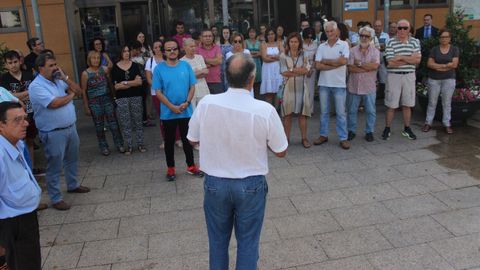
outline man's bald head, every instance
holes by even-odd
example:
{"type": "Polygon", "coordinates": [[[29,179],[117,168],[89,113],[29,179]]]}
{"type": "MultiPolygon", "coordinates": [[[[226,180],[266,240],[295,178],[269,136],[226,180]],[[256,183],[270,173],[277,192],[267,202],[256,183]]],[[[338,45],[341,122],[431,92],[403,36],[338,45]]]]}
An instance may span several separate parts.
{"type": "Polygon", "coordinates": [[[242,53],[237,53],[232,56],[227,60],[226,65],[226,75],[229,85],[234,88],[238,88],[249,89],[249,85],[255,77],[255,70],[256,66],[251,57],[242,53]]]}

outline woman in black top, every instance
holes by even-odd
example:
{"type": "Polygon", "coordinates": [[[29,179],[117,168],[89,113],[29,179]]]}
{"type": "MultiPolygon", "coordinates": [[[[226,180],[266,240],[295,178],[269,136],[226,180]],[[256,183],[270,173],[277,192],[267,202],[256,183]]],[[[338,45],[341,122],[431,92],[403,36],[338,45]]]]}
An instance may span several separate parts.
{"type": "Polygon", "coordinates": [[[457,68],[459,60],[459,49],[455,46],[451,45],[451,32],[446,29],[442,29],[439,33],[440,45],[433,48],[430,52],[427,64],[428,69],[429,67],[428,78],[428,96],[429,100],[425,124],[422,130],[427,133],[431,128],[434,117],[439,95],[441,94],[442,98],[442,103],[443,113],[442,122],[445,128],[445,131],[448,135],[453,133],[450,122],[451,116],[451,103],[454,90],[456,85],[455,70],[457,68]]]}
{"type": "Polygon", "coordinates": [[[146,148],[144,146],[144,140],[142,120],[142,114],[143,110],[142,99],[143,92],[142,87],[142,80],[139,67],[130,60],[130,52],[128,46],[123,46],[120,55],[120,59],[113,67],[111,76],[115,91],[117,110],[117,117],[120,123],[121,129],[126,146],[125,154],[129,156],[132,152],[132,129],[136,130],[136,137],[138,150],[141,152],[146,152],[146,148]]]}

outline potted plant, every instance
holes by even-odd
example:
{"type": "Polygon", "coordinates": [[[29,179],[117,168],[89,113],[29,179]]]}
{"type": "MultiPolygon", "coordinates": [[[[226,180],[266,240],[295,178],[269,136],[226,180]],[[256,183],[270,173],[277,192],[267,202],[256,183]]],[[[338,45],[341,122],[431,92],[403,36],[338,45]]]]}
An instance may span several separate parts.
{"type": "MultiPolygon", "coordinates": [[[[451,31],[452,39],[452,44],[460,48],[459,63],[456,73],[456,87],[452,99],[452,104],[451,121],[453,125],[462,124],[480,108],[480,88],[478,79],[480,75],[479,67],[475,65],[478,60],[479,55],[476,51],[477,48],[473,39],[469,35],[472,25],[464,26],[464,19],[463,10],[457,10],[447,16],[446,27],[451,31]]],[[[428,73],[427,62],[428,57],[423,57],[422,61],[419,68],[419,74],[424,79],[416,84],[417,96],[419,100],[419,104],[425,113],[428,105],[428,87],[425,82],[428,73]]],[[[432,38],[422,43],[422,52],[429,52],[435,46],[439,44],[438,38],[432,38]]],[[[442,105],[440,97],[436,107],[435,119],[441,120],[442,114],[442,105]]]]}

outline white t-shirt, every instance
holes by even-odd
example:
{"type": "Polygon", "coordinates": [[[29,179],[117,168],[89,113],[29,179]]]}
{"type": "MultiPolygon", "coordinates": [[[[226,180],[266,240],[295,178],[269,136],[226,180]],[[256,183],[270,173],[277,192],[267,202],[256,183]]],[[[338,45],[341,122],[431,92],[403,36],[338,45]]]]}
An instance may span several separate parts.
{"type": "MultiPolygon", "coordinates": [[[[146,61],[145,66],[145,71],[150,71],[152,74],[152,82],[153,80],[153,72],[155,68],[159,63],[163,62],[163,60],[157,63],[154,58],[155,57],[151,57],[146,61]]],[[[152,87],[151,89],[151,94],[152,96],[156,96],[156,94],[152,87]]]]}
{"type": "Polygon", "coordinates": [[[244,89],[229,88],[225,93],[205,96],[198,105],[190,120],[187,138],[194,142],[200,142],[199,161],[202,171],[212,176],[238,179],[256,175],[266,175],[268,171],[268,148],[277,153],[285,151],[289,147],[282,123],[274,107],[264,101],[256,100],[244,89]]]}
{"type": "MultiPolygon", "coordinates": [[[[320,62],[321,60],[336,59],[343,55],[348,61],[349,55],[349,51],[350,49],[348,43],[339,39],[333,46],[328,45],[328,41],[323,43],[319,45],[315,58],[315,62],[316,61],[320,62]]],[[[331,70],[320,70],[320,74],[318,84],[320,86],[333,87],[337,87],[346,88],[346,74],[347,68],[345,64],[339,67],[331,70]]]]}
{"type": "MultiPolygon", "coordinates": [[[[196,54],[195,54],[193,59],[188,58],[185,56],[180,59],[183,60],[189,63],[192,68],[194,72],[207,68],[203,56],[196,54]]],[[[205,79],[206,78],[197,78],[197,82],[195,85],[195,97],[200,98],[204,97],[204,96],[209,94],[209,91],[207,83],[205,79]]]]}

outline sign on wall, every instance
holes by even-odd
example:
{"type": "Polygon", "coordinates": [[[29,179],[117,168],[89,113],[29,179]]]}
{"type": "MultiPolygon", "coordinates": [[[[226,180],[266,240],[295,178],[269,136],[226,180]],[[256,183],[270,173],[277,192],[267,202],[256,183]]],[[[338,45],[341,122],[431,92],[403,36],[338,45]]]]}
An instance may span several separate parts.
{"type": "Polygon", "coordinates": [[[368,10],[368,1],[362,0],[345,0],[345,11],[364,10],[368,10]]]}
{"type": "Polygon", "coordinates": [[[478,0],[454,0],[454,5],[455,9],[463,9],[464,11],[465,19],[470,20],[480,20],[480,5],[478,0]]]}

